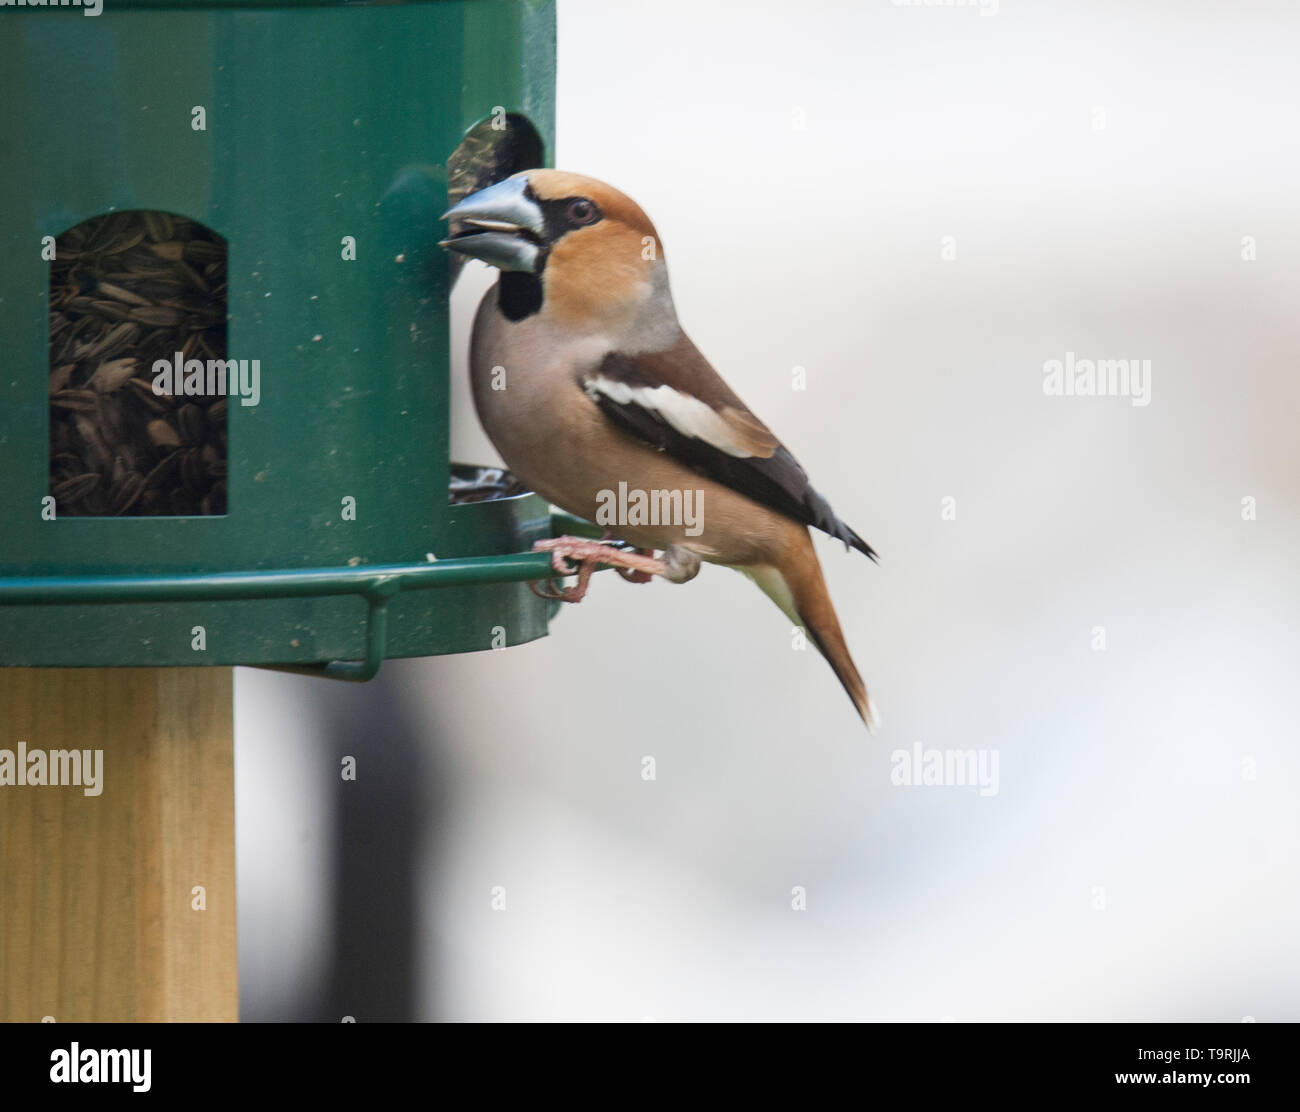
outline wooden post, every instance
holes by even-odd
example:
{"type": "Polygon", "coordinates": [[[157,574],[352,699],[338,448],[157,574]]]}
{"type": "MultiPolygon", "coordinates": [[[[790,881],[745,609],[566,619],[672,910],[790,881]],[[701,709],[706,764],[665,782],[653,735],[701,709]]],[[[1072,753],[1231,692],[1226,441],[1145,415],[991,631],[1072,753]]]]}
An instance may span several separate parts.
{"type": "Polygon", "coordinates": [[[228,668],[109,669],[0,669],[0,762],[9,754],[12,772],[23,743],[29,780],[35,751],[83,750],[102,751],[101,793],[87,796],[85,787],[48,785],[8,784],[0,763],[0,1021],[238,1020],[234,853],[232,670],[228,668]]]}

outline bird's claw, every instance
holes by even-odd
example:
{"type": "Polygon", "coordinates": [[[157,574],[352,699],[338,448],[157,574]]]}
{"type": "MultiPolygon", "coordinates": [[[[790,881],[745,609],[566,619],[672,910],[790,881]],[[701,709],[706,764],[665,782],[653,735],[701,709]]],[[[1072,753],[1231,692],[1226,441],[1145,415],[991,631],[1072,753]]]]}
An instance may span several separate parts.
{"type": "Polygon", "coordinates": [[[566,536],[536,542],[532,551],[547,551],[551,553],[553,569],[559,577],[578,576],[577,585],[561,588],[554,576],[541,585],[530,581],[530,589],[540,597],[568,602],[580,602],[585,595],[591,575],[599,565],[611,566],[630,582],[641,583],[649,582],[654,575],[663,575],[668,570],[663,561],[657,559],[647,550],[632,548],[621,542],[605,540],[595,541],[566,536]]]}
{"type": "Polygon", "coordinates": [[[579,587],[563,587],[557,578],[548,578],[540,583],[536,581],[529,581],[528,586],[533,593],[542,599],[569,602],[581,601],[585,589],[585,585],[580,592],[579,587]]]}

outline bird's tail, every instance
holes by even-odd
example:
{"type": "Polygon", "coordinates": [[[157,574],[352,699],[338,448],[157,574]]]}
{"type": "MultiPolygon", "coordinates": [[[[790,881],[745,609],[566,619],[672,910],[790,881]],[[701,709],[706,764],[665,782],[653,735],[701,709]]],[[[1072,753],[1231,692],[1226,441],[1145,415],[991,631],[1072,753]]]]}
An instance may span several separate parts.
{"type": "Polygon", "coordinates": [[[866,686],[853,661],[828,592],[819,561],[807,531],[799,528],[799,539],[781,561],[780,566],[762,565],[743,569],[794,623],[802,627],[834,671],[868,729],[873,732],[880,722],[867,692],[866,686]]]}

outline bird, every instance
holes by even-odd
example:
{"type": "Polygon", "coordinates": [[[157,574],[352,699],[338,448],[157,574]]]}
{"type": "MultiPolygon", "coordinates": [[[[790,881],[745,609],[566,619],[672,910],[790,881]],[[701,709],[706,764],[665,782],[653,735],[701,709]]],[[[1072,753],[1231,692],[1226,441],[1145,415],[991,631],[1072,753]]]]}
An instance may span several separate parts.
{"type": "Polygon", "coordinates": [[[470,339],[470,384],[478,419],[509,470],[533,491],[570,514],[607,527],[603,541],[564,536],[539,542],[536,549],[550,552],[556,576],[578,576],[577,584],[551,596],[579,602],[596,565],[611,565],[636,583],[658,576],[679,584],[695,577],[703,561],[736,569],[751,578],[826,659],[869,730],[879,719],[847,645],[808,528],[816,528],[878,563],[877,553],[836,514],[789,450],[734,392],[687,335],[677,318],[660,234],[640,206],[620,190],[592,177],[555,169],[528,169],[461,198],[444,215],[450,233],[439,245],[455,255],[478,259],[501,272],[478,306],[470,339]],[[698,502],[695,522],[688,521],[684,506],[693,496],[698,502]]]}

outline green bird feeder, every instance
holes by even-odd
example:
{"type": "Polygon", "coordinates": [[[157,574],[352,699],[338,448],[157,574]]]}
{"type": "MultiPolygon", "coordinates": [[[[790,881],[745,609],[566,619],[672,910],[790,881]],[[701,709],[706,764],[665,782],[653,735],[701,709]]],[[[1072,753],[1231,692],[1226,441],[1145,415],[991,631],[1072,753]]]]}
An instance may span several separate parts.
{"type": "Polygon", "coordinates": [[[83,8],[10,8],[0,16],[0,138],[7,198],[0,210],[0,332],[6,344],[0,400],[0,666],[265,665],[365,680],[388,658],[464,652],[526,642],[545,635],[552,605],[527,588],[549,574],[549,558],[530,547],[553,532],[547,504],[532,494],[452,503],[448,484],[474,485],[449,459],[449,260],[436,244],[446,230],[439,216],[461,194],[544,160],[553,134],[554,5],[530,0],[362,4],[109,0],[94,18],[83,8]]]}

